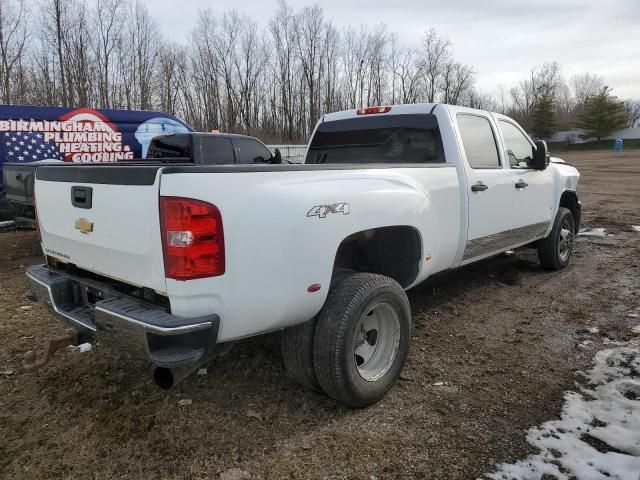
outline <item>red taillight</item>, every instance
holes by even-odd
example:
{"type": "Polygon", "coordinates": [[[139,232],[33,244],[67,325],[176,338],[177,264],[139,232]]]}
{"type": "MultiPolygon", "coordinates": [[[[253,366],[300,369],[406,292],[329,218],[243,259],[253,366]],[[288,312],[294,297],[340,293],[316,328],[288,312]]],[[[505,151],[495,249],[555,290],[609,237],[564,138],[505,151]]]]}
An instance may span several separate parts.
{"type": "Polygon", "coordinates": [[[391,106],[377,106],[373,107],[361,108],[356,111],[357,115],[363,115],[376,114],[387,113],[391,110],[391,106]]]}
{"type": "Polygon", "coordinates": [[[161,228],[165,270],[165,277],[180,280],[188,280],[222,275],[225,271],[225,258],[223,226],[220,212],[216,206],[202,201],[186,198],[160,196],[160,208],[161,228]]]}

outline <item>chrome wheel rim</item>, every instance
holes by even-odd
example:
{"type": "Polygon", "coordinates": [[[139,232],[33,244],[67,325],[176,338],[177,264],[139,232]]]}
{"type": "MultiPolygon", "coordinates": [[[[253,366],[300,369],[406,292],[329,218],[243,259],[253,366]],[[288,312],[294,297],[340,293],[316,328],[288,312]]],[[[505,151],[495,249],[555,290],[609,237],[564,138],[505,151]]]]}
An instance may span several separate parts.
{"type": "Polygon", "coordinates": [[[354,361],[359,375],[366,381],[372,382],[378,380],[387,373],[393,364],[398,354],[400,341],[400,322],[397,312],[387,303],[379,303],[367,311],[359,320],[354,333],[354,361]]]}
{"type": "Polygon", "coordinates": [[[574,239],[573,224],[567,216],[563,221],[560,232],[560,236],[558,244],[558,256],[562,262],[566,262],[569,258],[571,254],[573,246],[574,239]]]}

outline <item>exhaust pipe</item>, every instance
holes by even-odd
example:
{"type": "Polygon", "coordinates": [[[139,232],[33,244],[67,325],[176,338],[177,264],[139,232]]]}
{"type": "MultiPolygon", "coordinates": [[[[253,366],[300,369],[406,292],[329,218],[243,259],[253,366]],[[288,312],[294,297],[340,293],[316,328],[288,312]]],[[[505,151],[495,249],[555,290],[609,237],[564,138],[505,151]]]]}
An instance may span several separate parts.
{"type": "Polygon", "coordinates": [[[156,367],[153,372],[153,379],[156,385],[163,390],[167,390],[171,389],[176,382],[175,381],[173,373],[171,369],[164,367],[156,367]]]}
{"type": "Polygon", "coordinates": [[[199,361],[192,364],[173,368],[161,367],[159,366],[154,368],[153,375],[154,383],[160,388],[164,390],[169,390],[178,384],[203,364],[207,361],[199,361]]]}
{"type": "Polygon", "coordinates": [[[207,354],[203,355],[201,359],[193,363],[182,366],[171,368],[160,366],[156,366],[153,371],[153,379],[155,384],[160,388],[164,390],[170,390],[195,371],[200,367],[214,358],[225,355],[233,346],[235,342],[226,342],[217,345],[207,354]]]}

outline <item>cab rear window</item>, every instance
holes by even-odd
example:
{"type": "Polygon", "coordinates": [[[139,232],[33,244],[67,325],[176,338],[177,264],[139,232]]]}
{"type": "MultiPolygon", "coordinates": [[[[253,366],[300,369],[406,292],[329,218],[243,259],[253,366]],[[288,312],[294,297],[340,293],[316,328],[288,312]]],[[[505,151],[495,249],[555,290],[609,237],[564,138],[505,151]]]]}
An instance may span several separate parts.
{"type": "Polygon", "coordinates": [[[361,117],[325,122],[319,125],[311,141],[305,163],[347,164],[376,163],[445,163],[445,158],[441,137],[436,117],[429,114],[416,114],[384,115],[361,117]]]}

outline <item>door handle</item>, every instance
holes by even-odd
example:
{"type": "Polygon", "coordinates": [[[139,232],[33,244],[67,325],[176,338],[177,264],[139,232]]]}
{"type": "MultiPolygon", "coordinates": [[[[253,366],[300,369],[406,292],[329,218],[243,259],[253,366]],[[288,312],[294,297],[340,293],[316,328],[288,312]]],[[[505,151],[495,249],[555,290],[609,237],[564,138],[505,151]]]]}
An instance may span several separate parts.
{"type": "Polygon", "coordinates": [[[520,180],[515,184],[515,188],[519,189],[526,188],[528,185],[529,184],[523,181],[524,180],[520,180]]]}
{"type": "Polygon", "coordinates": [[[489,188],[487,185],[481,182],[479,182],[473,185],[472,184],[471,190],[474,192],[478,192],[486,190],[489,188]]]}

